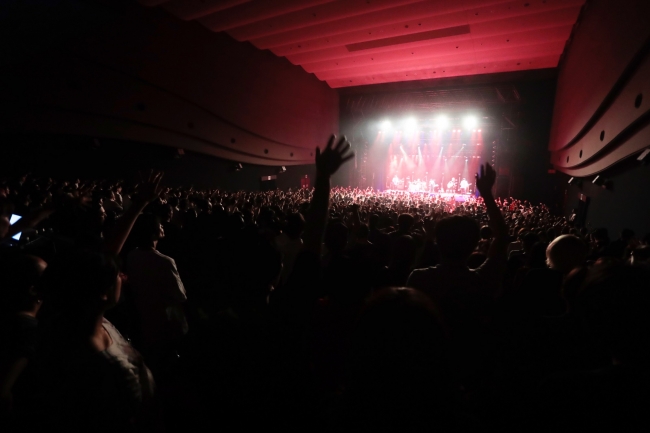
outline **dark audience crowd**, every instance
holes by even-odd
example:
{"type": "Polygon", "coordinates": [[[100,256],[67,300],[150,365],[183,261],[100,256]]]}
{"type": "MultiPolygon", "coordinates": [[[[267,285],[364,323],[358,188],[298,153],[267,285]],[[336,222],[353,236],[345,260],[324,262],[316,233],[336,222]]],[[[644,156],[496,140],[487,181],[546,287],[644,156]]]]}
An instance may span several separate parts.
{"type": "Polygon", "coordinates": [[[142,173],[138,182],[58,180],[28,175],[0,180],[0,431],[170,431],[271,429],[278,431],[638,431],[650,428],[646,415],[650,404],[650,352],[644,351],[650,340],[650,239],[626,229],[612,239],[606,228],[587,229],[539,204],[492,197],[496,174],[488,163],[475,175],[479,197],[464,201],[421,194],[330,187],[330,177],[352,156],[348,141],[332,137],[325,148],[316,151],[316,177],[313,187],[259,192],[167,188],[161,172],[142,173]]]}

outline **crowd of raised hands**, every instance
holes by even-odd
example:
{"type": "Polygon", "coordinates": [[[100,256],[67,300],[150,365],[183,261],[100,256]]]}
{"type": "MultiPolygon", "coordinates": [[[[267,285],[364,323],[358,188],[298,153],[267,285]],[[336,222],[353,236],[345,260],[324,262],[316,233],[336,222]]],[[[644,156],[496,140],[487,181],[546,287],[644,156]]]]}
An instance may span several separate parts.
{"type": "Polygon", "coordinates": [[[610,240],[606,229],[589,230],[537,203],[491,195],[497,174],[487,163],[476,175],[477,196],[460,201],[426,193],[388,192],[330,185],[330,178],[352,155],[348,141],[333,136],[316,154],[314,188],[263,192],[167,187],[162,172],[142,172],[132,180],[56,180],[30,175],[0,181],[0,428],[29,432],[54,427],[77,431],[170,431],[175,429],[268,427],[295,430],[348,431],[403,430],[621,431],[642,422],[648,400],[648,358],[643,349],[650,334],[648,273],[650,257],[649,241],[626,229],[618,239],[610,240]]]}

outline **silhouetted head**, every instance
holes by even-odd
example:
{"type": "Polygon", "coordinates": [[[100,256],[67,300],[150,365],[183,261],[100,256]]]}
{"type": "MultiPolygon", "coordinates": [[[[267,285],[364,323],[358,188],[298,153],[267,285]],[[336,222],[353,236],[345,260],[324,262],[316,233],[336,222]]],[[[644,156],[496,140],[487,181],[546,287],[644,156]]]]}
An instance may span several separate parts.
{"type": "Polygon", "coordinates": [[[158,241],[164,237],[164,231],[159,217],[152,214],[141,214],[136,221],[133,228],[132,233],[133,238],[137,247],[148,247],[152,246],[154,242],[158,241]]]}
{"type": "Polygon", "coordinates": [[[40,285],[46,302],[50,302],[55,309],[73,315],[77,313],[88,312],[94,313],[101,312],[117,304],[121,293],[121,278],[117,264],[113,258],[102,254],[83,251],[59,256],[49,265],[43,274],[40,285]]]}
{"type": "Polygon", "coordinates": [[[593,231],[592,235],[591,235],[594,241],[599,245],[605,245],[609,243],[608,229],[604,228],[598,228],[593,231]]]}
{"type": "Polygon", "coordinates": [[[481,227],[480,231],[480,235],[481,239],[488,240],[492,238],[493,234],[492,230],[489,226],[485,225],[481,227]]]}
{"type": "Polygon", "coordinates": [[[461,216],[452,216],[444,218],[437,223],[435,231],[435,236],[436,242],[440,250],[441,257],[443,261],[466,261],[477,246],[480,235],[480,231],[478,223],[472,218],[461,216]]]}
{"type": "Polygon", "coordinates": [[[23,254],[17,254],[2,258],[0,262],[0,305],[2,311],[11,313],[33,309],[33,303],[42,298],[37,288],[37,284],[40,278],[47,266],[46,262],[35,256],[23,254]]]}
{"type": "Polygon", "coordinates": [[[620,236],[622,241],[628,241],[632,239],[635,235],[634,231],[630,229],[623,229],[620,236]]]}
{"type": "Polygon", "coordinates": [[[561,235],[553,240],[546,249],[547,263],[550,268],[560,271],[566,274],[574,268],[582,265],[586,259],[588,251],[588,246],[579,238],[573,235],[561,235]]]}
{"type": "Polygon", "coordinates": [[[527,253],[531,250],[533,245],[538,242],[539,242],[539,236],[534,232],[526,232],[522,237],[523,250],[527,253]]]}
{"type": "Polygon", "coordinates": [[[399,228],[400,231],[405,232],[409,230],[413,225],[415,221],[413,216],[409,214],[402,214],[398,217],[397,221],[399,228]]]}

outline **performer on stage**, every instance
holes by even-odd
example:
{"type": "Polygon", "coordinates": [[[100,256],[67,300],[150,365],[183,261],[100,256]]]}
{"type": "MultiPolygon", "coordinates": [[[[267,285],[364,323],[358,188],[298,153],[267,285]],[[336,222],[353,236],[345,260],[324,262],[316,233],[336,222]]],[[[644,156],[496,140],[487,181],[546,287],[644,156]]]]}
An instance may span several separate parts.
{"type": "Polygon", "coordinates": [[[305,174],[304,178],[301,178],[301,188],[306,189],[308,189],[310,186],[310,181],[307,174],[306,176],[305,174]]]}
{"type": "Polygon", "coordinates": [[[403,186],[403,184],[400,178],[396,175],[392,178],[392,184],[391,188],[397,190],[397,189],[401,189],[403,186]]]}
{"type": "Polygon", "coordinates": [[[466,193],[468,192],[469,184],[465,178],[463,178],[460,183],[460,190],[462,193],[466,193]]]}
{"type": "Polygon", "coordinates": [[[456,192],[457,184],[457,182],[455,178],[452,178],[447,184],[447,188],[446,192],[456,192]]]}

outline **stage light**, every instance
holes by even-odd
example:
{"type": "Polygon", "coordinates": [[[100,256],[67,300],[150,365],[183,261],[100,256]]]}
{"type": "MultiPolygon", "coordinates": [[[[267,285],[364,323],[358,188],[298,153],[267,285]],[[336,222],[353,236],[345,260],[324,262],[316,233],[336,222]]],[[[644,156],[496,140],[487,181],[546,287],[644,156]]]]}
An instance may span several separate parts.
{"type": "Polygon", "coordinates": [[[444,115],[441,115],[436,118],[435,123],[437,129],[444,130],[448,127],[450,122],[449,121],[448,117],[444,115]]]}
{"type": "Polygon", "coordinates": [[[391,123],[390,121],[386,119],[387,120],[382,121],[380,125],[381,131],[389,131],[391,127],[391,123]]]}
{"type": "Polygon", "coordinates": [[[411,117],[404,120],[404,128],[405,132],[414,132],[417,127],[417,122],[415,118],[411,117]]]}
{"type": "Polygon", "coordinates": [[[470,129],[475,128],[478,123],[478,119],[474,116],[466,116],[463,123],[465,128],[470,129]]]}

